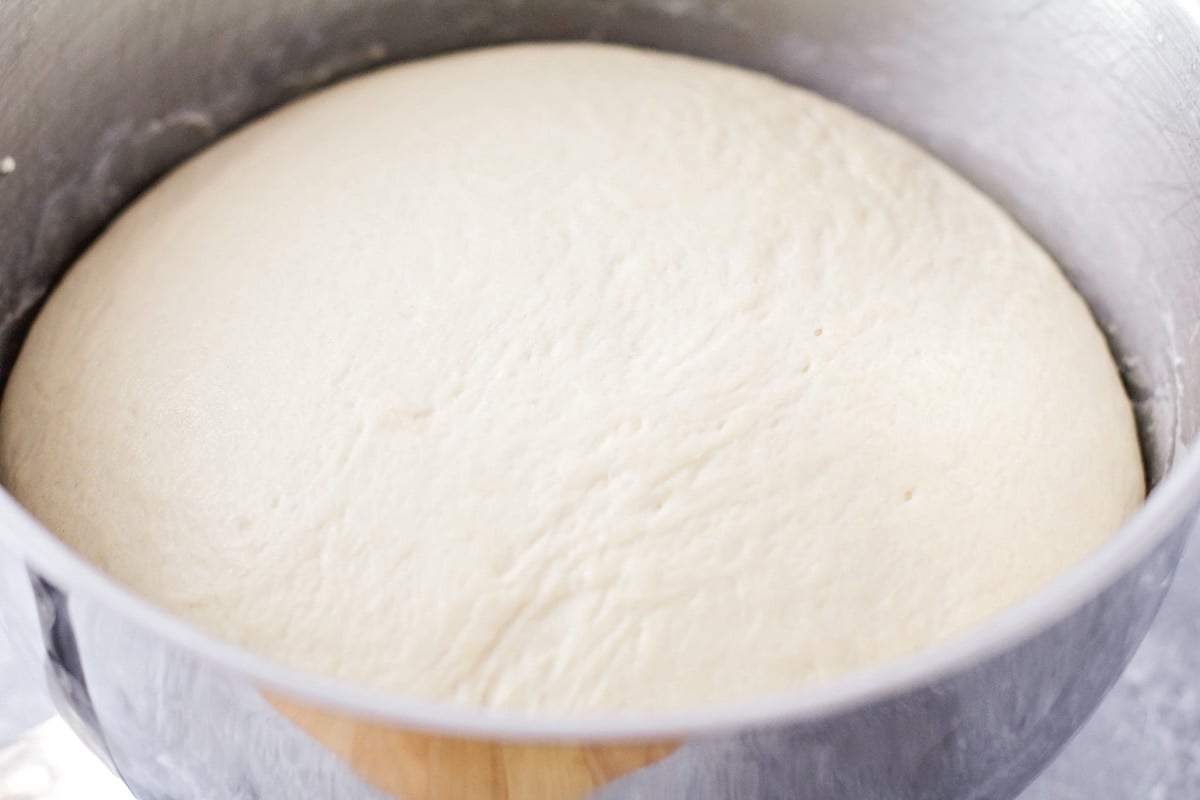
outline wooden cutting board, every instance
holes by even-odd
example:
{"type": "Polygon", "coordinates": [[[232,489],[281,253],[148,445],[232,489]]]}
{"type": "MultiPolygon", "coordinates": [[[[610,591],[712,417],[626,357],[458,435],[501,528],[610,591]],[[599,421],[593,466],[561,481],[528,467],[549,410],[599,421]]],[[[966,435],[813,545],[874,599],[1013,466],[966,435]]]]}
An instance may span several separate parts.
{"type": "Polygon", "coordinates": [[[579,800],[615,779],[667,757],[679,746],[679,742],[563,745],[553,744],[507,743],[430,735],[359,720],[315,709],[290,700],[267,696],[268,701],[283,715],[347,763],[368,783],[401,800],[579,800]]]}

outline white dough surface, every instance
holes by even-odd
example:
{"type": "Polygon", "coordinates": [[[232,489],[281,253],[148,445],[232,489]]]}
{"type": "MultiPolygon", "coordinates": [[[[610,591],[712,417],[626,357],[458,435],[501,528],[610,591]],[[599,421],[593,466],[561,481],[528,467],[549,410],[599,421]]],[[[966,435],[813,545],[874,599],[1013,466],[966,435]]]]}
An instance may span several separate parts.
{"type": "Polygon", "coordinates": [[[678,56],[593,44],[540,44],[481,50],[388,68],[307,97],[237,131],[170,174],[119,217],[73,267],[36,320],[7,388],[0,418],[0,476],[18,499],[68,544],[132,589],[209,631],[293,665],[415,697],[507,709],[584,713],[717,704],[820,681],[928,646],[1015,604],[1094,551],[1138,505],[1145,491],[1133,416],[1105,342],[1087,309],[1051,259],[992,202],[915,145],[840,106],[757,73],[678,56]]]}

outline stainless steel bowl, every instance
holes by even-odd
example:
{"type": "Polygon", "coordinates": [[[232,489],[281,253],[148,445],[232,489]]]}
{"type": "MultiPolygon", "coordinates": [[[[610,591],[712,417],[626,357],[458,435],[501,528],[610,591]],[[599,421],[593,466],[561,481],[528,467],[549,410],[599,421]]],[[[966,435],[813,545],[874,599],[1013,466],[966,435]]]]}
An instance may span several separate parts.
{"type": "Polygon", "coordinates": [[[118,209],[158,174],[239,123],[312,87],[384,62],[503,40],[585,38],[622,41],[740,63],[814,88],[909,134],[1002,202],[1059,258],[1108,331],[1138,410],[1149,476],[1156,485],[1144,508],[1101,550],[1040,594],[967,635],[907,658],[813,689],[684,713],[579,719],[484,713],[379,694],[291,670],[211,639],[122,590],[64,548],[6,495],[0,497],[0,546],[7,636],[41,661],[56,707],[142,798],[468,798],[553,798],[596,792],[602,798],[914,800],[1010,798],[1039,771],[1097,704],[1136,648],[1159,604],[1200,501],[1200,454],[1184,452],[1200,421],[1200,27],[1190,5],[1162,0],[980,0],[346,0],[209,0],[172,4],[114,0],[84,8],[71,0],[11,0],[0,7],[0,362],[5,374],[38,302],[72,258],[118,209]]]}

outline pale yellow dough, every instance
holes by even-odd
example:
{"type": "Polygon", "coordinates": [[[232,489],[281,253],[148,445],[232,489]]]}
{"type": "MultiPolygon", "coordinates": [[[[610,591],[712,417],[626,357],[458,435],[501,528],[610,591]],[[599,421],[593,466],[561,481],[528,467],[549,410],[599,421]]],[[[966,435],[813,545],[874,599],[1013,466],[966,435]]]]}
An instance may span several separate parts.
{"type": "Polygon", "coordinates": [[[7,389],[0,422],[3,479],[20,501],[74,548],[135,590],[210,631],[295,665],[408,695],[512,709],[589,712],[727,702],[820,680],[910,652],[969,627],[1036,590],[1101,544],[1139,503],[1144,487],[1133,417],[1105,343],[1083,303],[1045,253],[989,200],[912,144],[841,107],[763,76],[703,61],[608,46],[575,44],[496,48],[386,69],[309,97],[239,131],[178,169],[123,214],[72,269],[35,323],[7,389]]]}

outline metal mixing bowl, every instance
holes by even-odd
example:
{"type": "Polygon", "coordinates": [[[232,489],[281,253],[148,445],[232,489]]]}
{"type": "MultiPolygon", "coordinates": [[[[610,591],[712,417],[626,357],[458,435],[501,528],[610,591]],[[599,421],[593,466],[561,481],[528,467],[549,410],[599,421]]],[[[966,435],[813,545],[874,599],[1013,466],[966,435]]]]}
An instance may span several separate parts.
{"type": "Polygon", "coordinates": [[[1035,597],[968,634],[908,658],[817,687],[739,704],[680,713],[581,719],[485,713],[388,696],[300,673],[215,641],[124,591],[64,548],[6,495],[0,498],[0,556],[8,637],[39,656],[57,708],[142,798],[455,798],[561,798],[596,791],[596,797],[710,800],[846,800],[1010,798],[1045,764],[1088,715],[1129,659],[1160,603],[1200,499],[1200,454],[1184,452],[1200,421],[1200,282],[1194,279],[1200,259],[1200,27],[1188,6],[1159,0],[980,0],[275,0],[109,1],[11,0],[0,5],[0,160],[0,221],[0,367],[5,375],[33,312],[70,260],[119,208],[164,170],[246,119],[318,85],[383,62],[505,40],[592,38],[682,51],[753,67],[814,88],[900,130],[953,165],[1006,206],[1057,256],[1110,335],[1139,414],[1149,478],[1156,484],[1144,508],[1102,549],[1035,597]],[[24,613],[32,586],[38,613],[24,613]]]}

